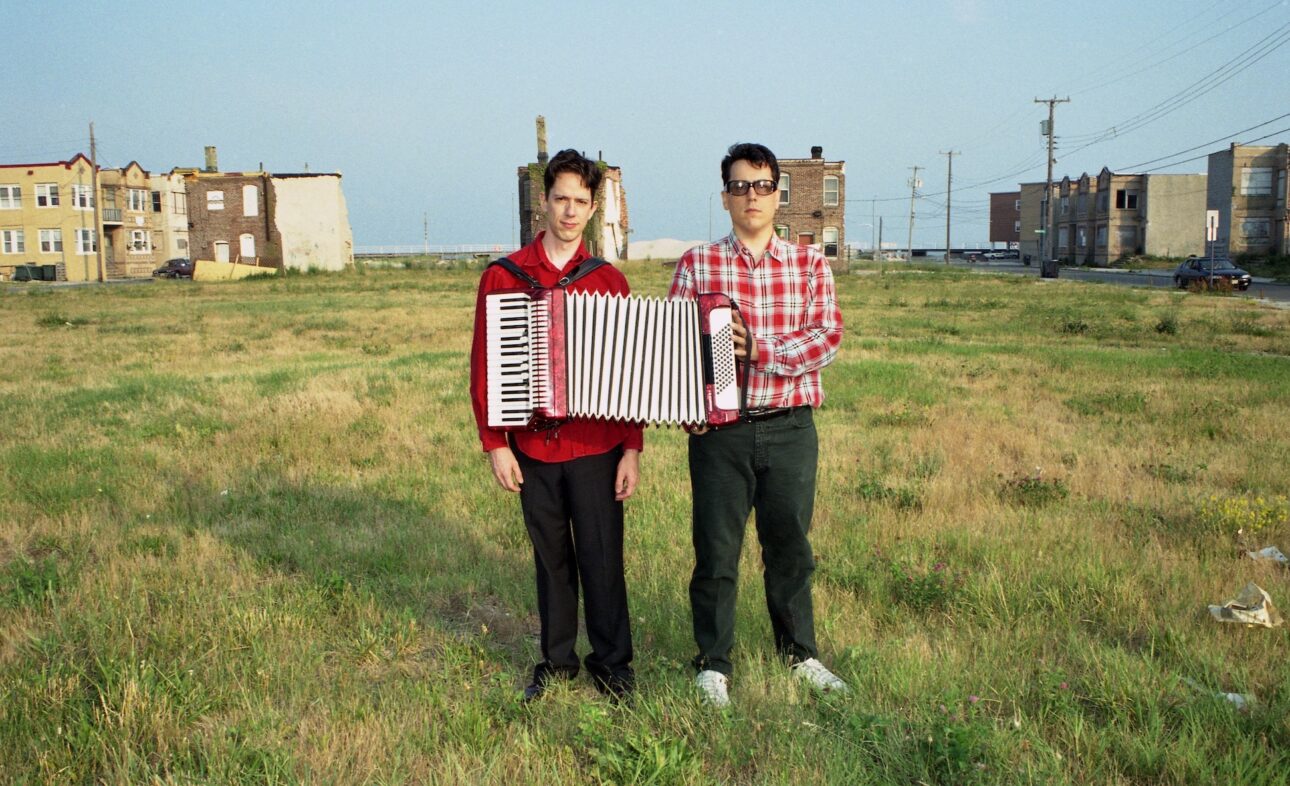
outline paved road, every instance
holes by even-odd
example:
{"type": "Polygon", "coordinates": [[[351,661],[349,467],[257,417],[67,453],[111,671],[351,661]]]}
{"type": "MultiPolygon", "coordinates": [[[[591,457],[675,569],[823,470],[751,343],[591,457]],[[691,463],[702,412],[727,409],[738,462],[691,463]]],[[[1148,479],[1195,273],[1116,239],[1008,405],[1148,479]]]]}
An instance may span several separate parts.
{"type": "MultiPolygon", "coordinates": [[[[1058,278],[1135,286],[1173,289],[1172,272],[1167,270],[1150,270],[1128,271],[1062,267],[1058,278]]],[[[1269,300],[1281,303],[1290,303],[1290,285],[1272,283],[1257,278],[1247,292],[1233,292],[1237,296],[1269,300]]],[[[968,263],[954,261],[953,266],[984,271],[1038,276],[1039,268],[1037,264],[1028,267],[1019,263],[1009,262],[968,263]]]]}

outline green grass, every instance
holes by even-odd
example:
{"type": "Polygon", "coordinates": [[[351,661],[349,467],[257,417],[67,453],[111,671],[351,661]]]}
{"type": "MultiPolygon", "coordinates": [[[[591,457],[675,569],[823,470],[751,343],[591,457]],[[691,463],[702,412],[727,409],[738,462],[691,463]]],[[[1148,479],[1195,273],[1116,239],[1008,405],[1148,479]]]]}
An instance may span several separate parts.
{"type": "MultiPolygon", "coordinates": [[[[657,784],[904,783],[1286,783],[1290,728],[1290,675],[1283,631],[1218,625],[1203,610],[1254,581],[1290,607],[1290,575],[1241,558],[1242,549],[1289,544],[1290,313],[1236,299],[987,275],[929,265],[912,272],[876,265],[838,279],[847,332],[839,359],[824,372],[828,401],[818,414],[822,456],[814,531],[816,625],[825,660],[854,687],[849,698],[804,695],[773,656],[754,536],[747,537],[739,594],[734,709],[718,714],[697,706],[691,686],[689,499],[684,435],[674,428],[648,431],[641,489],[628,504],[627,567],[640,692],[629,707],[606,705],[584,678],[525,708],[517,695],[538,652],[531,551],[514,497],[497,489],[480,454],[465,384],[476,269],[420,265],[228,283],[38,290],[0,285],[9,340],[0,358],[0,783],[653,783],[657,784]],[[1246,712],[1214,694],[1253,694],[1246,712]]],[[[663,295],[670,269],[634,262],[625,267],[636,293],[663,295]]]]}

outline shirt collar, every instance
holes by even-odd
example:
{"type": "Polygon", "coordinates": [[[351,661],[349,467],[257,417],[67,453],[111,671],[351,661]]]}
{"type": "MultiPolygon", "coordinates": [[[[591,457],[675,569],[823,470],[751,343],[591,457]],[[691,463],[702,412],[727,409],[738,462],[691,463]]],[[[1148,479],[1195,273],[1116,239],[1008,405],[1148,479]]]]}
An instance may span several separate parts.
{"type": "MultiPolygon", "coordinates": [[[[775,261],[784,262],[790,258],[790,247],[788,243],[780,238],[777,234],[773,234],[767,247],[766,251],[775,261]]],[[[735,256],[746,256],[752,259],[752,254],[732,230],[725,240],[735,256]]],[[[753,259],[753,265],[761,260],[753,259]]]]}
{"type": "Polygon", "coordinates": [[[583,261],[591,257],[585,248],[585,242],[581,241],[577,249],[564,268],[557,268],[549,259],[542,242],[547,230],[540,230],[533,240],[536,252],[536,260],[533,264],[542,265],[562,275],[565,271],[571,270],[583,261]]]}

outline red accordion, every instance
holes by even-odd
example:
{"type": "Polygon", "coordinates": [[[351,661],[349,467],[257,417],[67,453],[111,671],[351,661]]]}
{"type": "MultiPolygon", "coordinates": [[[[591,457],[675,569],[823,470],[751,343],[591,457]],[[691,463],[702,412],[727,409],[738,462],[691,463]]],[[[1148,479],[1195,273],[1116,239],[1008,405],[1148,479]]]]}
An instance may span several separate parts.
{"type": "Polygon", "coordinates": [[[702,294],[692,301],[568,292],[559,288],[499,291],[486,295],[486,327],[488,426],[518,431],[538,427],[544,422],[583,418],[645,423],[691,425],[730,423],[738,418],[740,404],[732,337],[733,303],[723,294],[702,294]]]}

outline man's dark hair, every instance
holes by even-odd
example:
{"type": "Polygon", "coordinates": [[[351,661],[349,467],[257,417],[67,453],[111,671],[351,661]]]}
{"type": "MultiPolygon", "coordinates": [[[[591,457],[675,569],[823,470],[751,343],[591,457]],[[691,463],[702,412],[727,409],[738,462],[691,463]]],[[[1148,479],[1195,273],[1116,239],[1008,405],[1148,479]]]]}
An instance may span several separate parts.
{"type": "Polygon", "coordinates": [[[728,152],[721,164],[722,181],[723,185],[729,181],[731,168],[734,163],[741,160],[747,162],[757,168],[768,166],[772,172],[772,179],[777,185],[780,177],[780,171],[778,162],[774,154],[764,145],[753,143],[737,143],[729,147],[728,152]]]}
{"type": "Polygon", "coordinates": [[[594,202],[602,177],[602,173],[596,162],[592,161],[573,149],[566,149],[559,152],[549,161],[544,174],[544,193],[549,192],[559,174],[569,173],[577,175],[590,191],[594,202]]]}

